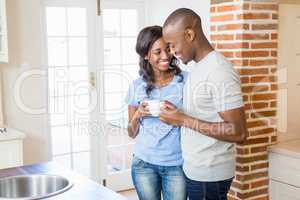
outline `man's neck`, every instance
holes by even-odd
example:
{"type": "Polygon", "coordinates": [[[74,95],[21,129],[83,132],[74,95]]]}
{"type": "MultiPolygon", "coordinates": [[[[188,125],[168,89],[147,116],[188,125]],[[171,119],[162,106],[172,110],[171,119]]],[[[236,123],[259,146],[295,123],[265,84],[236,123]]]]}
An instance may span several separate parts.
{"type": "Polygon", "coordinates": [[[200,42],[196,49],[194,60],[195,62],[199,62],[204,58],[211,52],[214,50],[213,48],[207,40],[200,42]]]}

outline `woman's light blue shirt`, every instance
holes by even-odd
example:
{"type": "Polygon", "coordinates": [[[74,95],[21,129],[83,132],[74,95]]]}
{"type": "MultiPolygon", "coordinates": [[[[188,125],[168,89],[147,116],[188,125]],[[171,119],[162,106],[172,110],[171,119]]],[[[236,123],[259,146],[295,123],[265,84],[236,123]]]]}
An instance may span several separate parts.
{"type": "MultiPolygon", "coordinates": [[[[134,147],[134,155],[148,163],[164,166],[177,166],[182,165],[183,161],[182,156],[180,140],[181,137],[180,132],[180,127],[172,126],[160,121],[158,117],[143,117],[140,122],[140,126],[138,134],[136,138],[136,143],[134,147]]],[[[137,107],[142,101],[156,99],[163,101],[167,100],[173,104],[178,108],[182,108],[183,94],[183,87],[187,77],[187,72],[182,72],[181,76],[175,75],[172,81],[166,86],[159,88],[154,87],[149,96],[146,93],[146,82],[141,77],[135,80],[130,84],[126,99],[126,104],[137,107]]]]}

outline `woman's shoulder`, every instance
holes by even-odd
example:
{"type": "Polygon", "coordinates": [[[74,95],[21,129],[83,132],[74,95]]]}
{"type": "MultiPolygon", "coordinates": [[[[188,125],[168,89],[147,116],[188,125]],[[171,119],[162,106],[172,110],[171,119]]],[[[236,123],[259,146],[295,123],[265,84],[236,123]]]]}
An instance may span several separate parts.
{"type": "Polygon", "coordinates": [[[138,78],[134,79],[131,83],[131,85],[136,86],[140,86],[146,84],[146,83],[142,77],[140,75],[138,78]]]}

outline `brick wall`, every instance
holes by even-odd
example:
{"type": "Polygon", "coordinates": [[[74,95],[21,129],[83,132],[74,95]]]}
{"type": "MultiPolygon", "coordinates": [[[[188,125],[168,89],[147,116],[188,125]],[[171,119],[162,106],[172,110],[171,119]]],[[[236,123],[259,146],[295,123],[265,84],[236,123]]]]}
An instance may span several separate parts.
{"type": "Polygon", "coordinates": [[[247,123],[249,135],[246,143],[237,145],[237,157],[236,176],[229,195],[229,199],[250,199],[261,200],[268,199],[268,161],[267,146],[276,141],[276,106],[277,78],[276,74],[277,64],[277,43],[278,9],[277,3],[267,0],[211,0],[211,40],[215,48],[222,52],[228,59],[232,61],[236,69],[240,74],[241,79],[247,118],[247,123]]]}

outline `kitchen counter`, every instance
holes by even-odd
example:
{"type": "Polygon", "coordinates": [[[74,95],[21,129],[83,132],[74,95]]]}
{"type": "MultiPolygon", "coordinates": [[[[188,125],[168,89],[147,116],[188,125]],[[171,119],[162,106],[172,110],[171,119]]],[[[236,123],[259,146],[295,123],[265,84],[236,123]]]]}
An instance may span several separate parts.
{"type": "Polygon", "coordinates": [[[7,132],[1,133],[0,134],[0,141],[7,141],[19,139],[23,139],[25,138],[25,134],[15,129],[9,128],[7,128],[7,132]]]}
{"type": "Polygon", "coordinates": [[[13,168],[5,169],[0,170],[0,178],[10,176],[30,174],[50,174],[63,176],[69,179],[73,183],[73,187],[67,191],[61,194],[52,197],[46,198],[52,200],[126,200],[126,198],[107,188],[100,185],[84,176],[78,174],[72,171],[66,170],[61,167],[53,162],[47,162],[49,163],[38,164],[13,168]]]}

